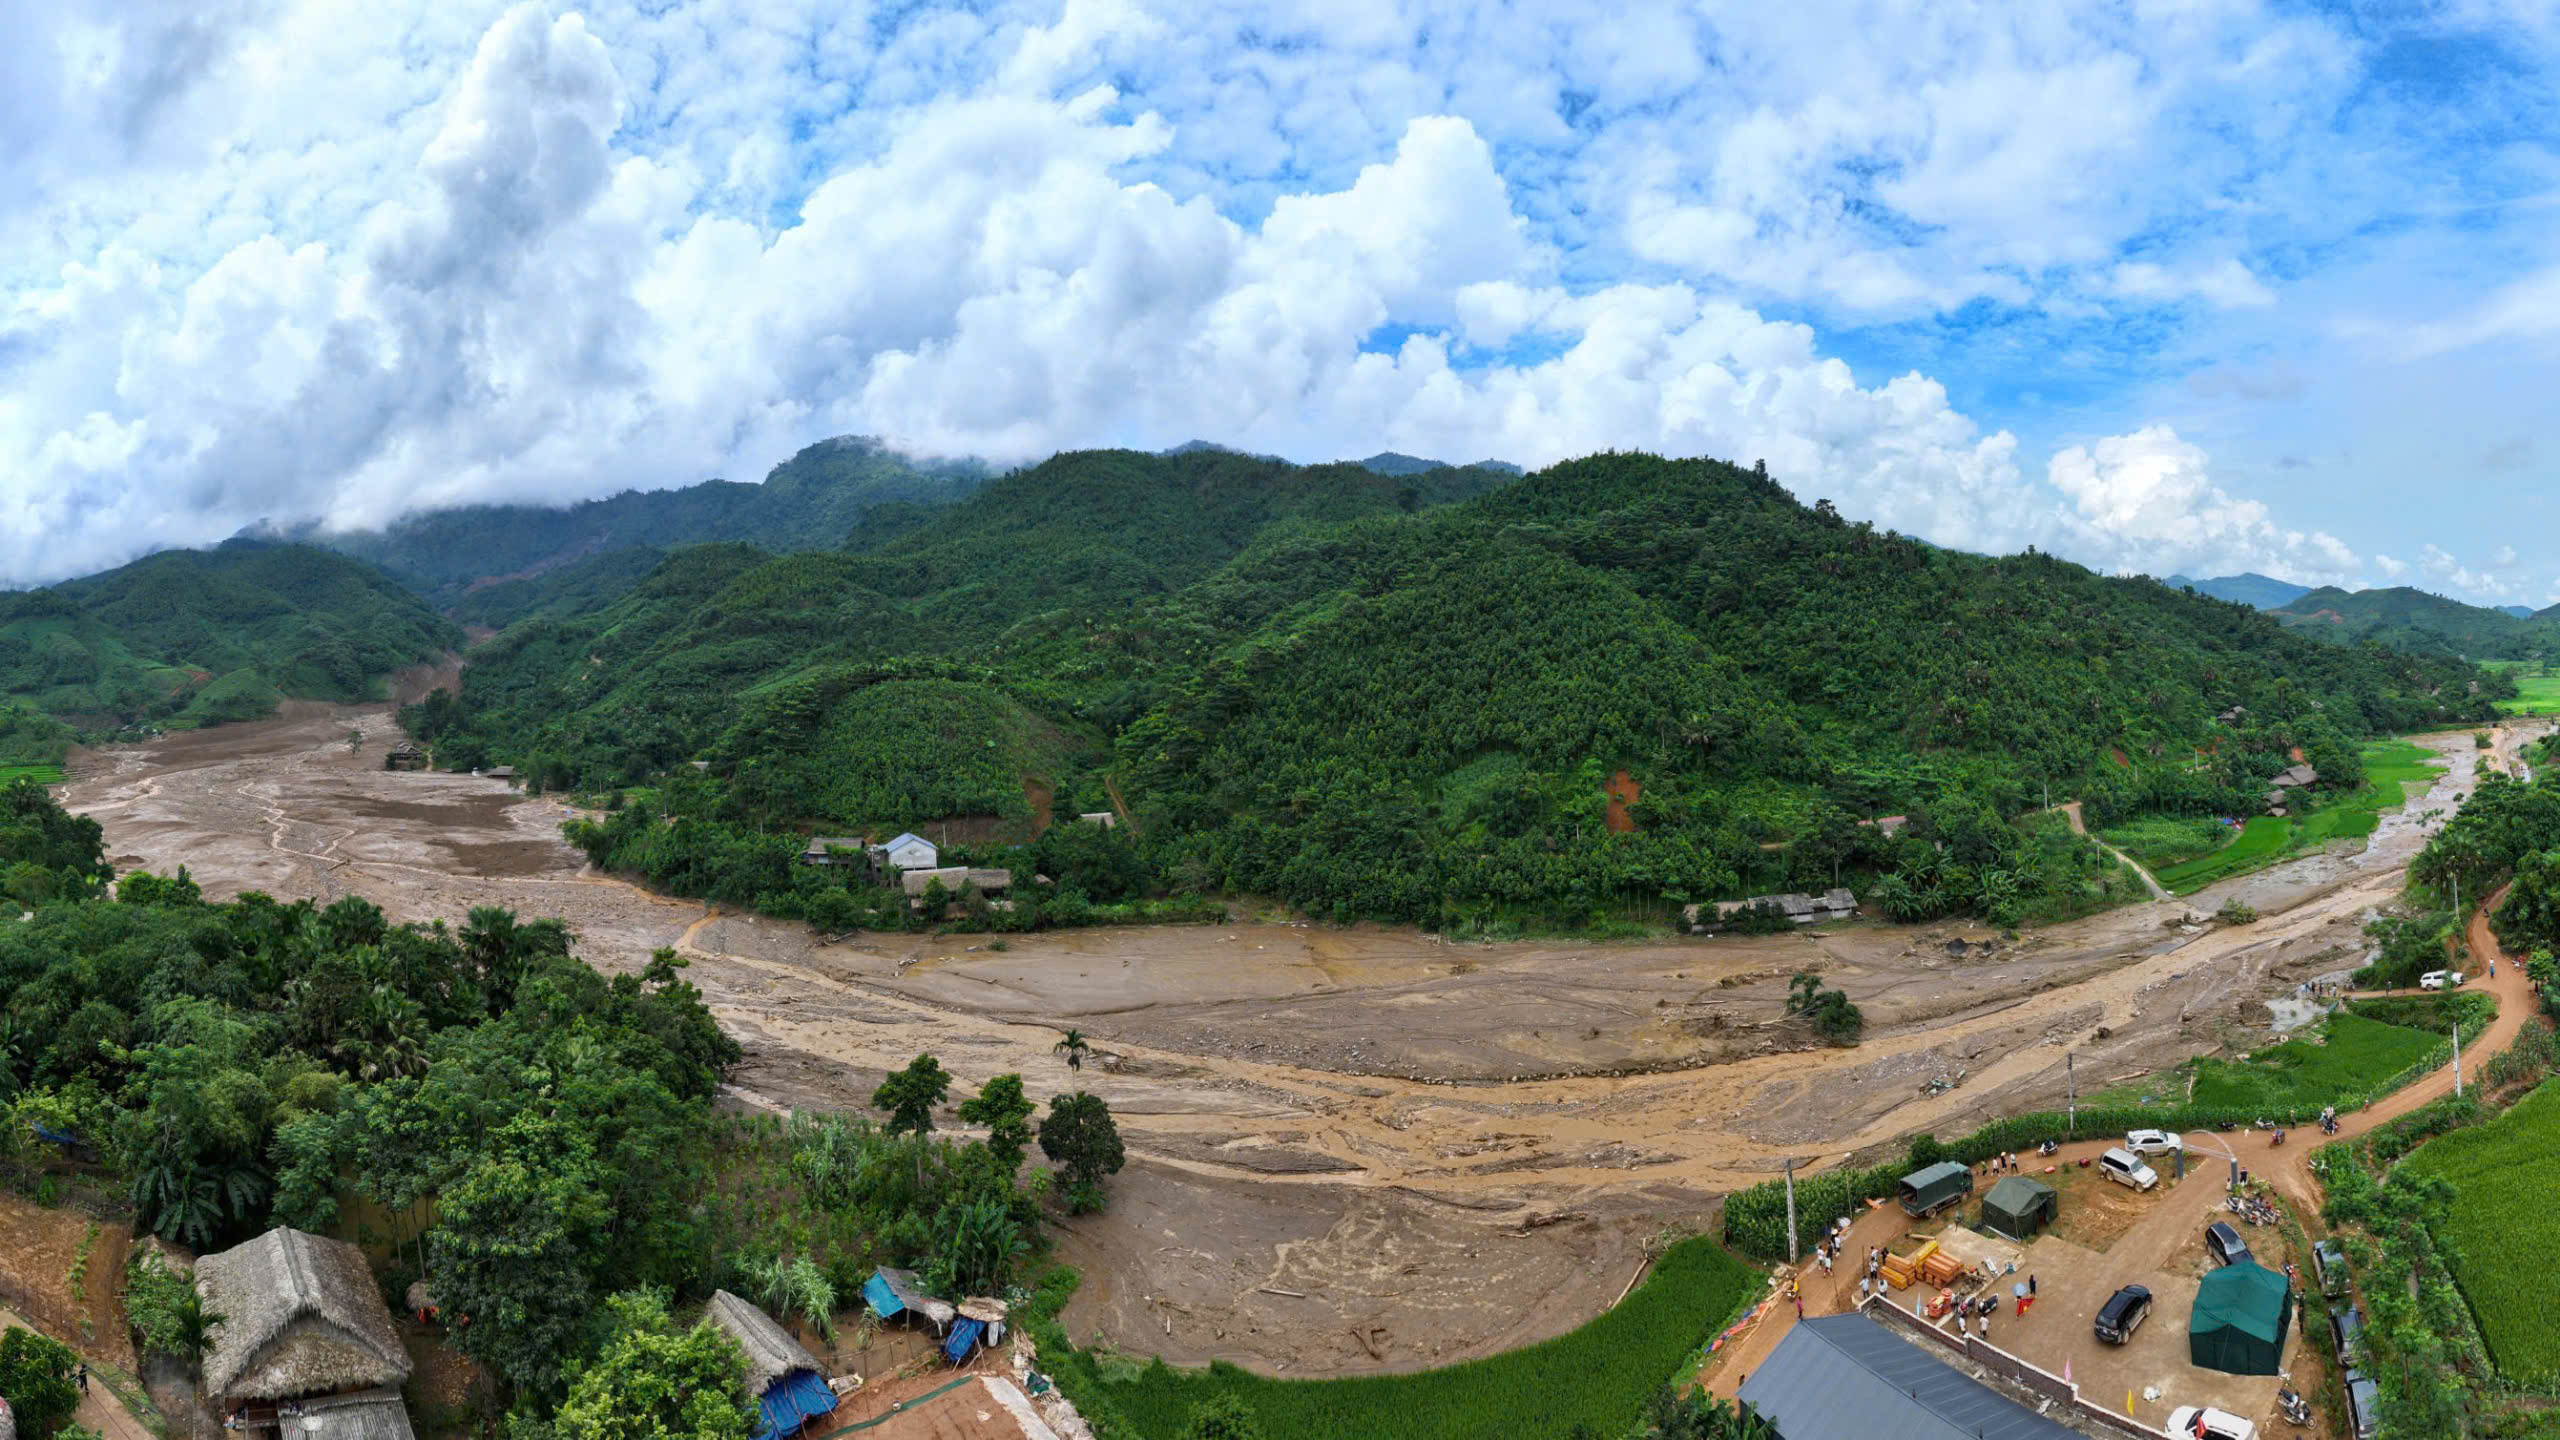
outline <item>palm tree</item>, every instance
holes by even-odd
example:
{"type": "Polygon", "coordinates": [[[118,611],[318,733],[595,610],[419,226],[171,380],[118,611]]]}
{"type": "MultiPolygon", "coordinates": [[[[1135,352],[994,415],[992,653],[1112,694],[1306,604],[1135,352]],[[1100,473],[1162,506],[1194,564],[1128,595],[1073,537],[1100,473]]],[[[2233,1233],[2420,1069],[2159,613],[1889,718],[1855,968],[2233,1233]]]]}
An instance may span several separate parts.
{"type": "Polygon", "coordinates": [[[1071,1070],[1079,1073],[1085,1056],[1090,1053],[1091,1047],[1082,1035],[1080,1030],[1072,1028],[1065,1032],[1064,1037],[1053,1046],[1053,1051],[1064,1053],[1071,1070]]]}

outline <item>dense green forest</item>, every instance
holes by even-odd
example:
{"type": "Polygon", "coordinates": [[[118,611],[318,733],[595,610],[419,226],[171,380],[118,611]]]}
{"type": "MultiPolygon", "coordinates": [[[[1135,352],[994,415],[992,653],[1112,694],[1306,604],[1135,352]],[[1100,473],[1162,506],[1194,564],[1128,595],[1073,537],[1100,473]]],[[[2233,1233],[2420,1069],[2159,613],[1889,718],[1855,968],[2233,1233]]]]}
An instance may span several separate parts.
{"type": "Polygon", "coordinates": [[[2402,650],[2439,652],[2477,659],[2547,659],[2560,657],[2560,629],[2547,614],[2522,617],[2507,610],[2466,604],[2406,586],[2353,592],[2327,587],[2306,592],[2272,613],[2289,628],[2316,638],[2349,644],[2377,642],[2402,650]]]}
{"type": "MultiPolygon", "coordinates": [[[[1490,470],[1305,467],[1207,450],[1064,454],[939,508],[882,506],[842,550],[774,556],[737,544],[678,549],[629,590],[534,612],[477,652],[461,693],[407,715],[444,765],[513,762],[537,784],[627,800],[632,818],[582,832],[597,858],[674,886],[801,911],[839,880],[792,872],[794,838],[960,821],[961,851],[997,863],[1037,831],[1014,823],[1044,800],[1058,815],[1124,808],[1145,895],[1259,892],[1323,912],[1457,925],[1661,919],[1680,903],[1857,877],[1906,917],[1974,910],[2010,922],[2081,913],[2129,893],[2130,876],[2066,833],[2014,823],[2049,800],[2085,799],[2091,819],[2244,813],[2298,748],[2333,788],[2361,782],[2360,738],[2487,717],[2513,684],[2446,655],[2313,642],[2248,608],[2031,554],[1996,559],[1942,550],[1797,501],[1765,474],[1715,462],[1604,454],[1515,480],[1490,470]],[[688,843],[645,834],[650,814],[681,819],[688,843]],[[1860,822],[1907,814],[1898,835],[1860,822]]],[[[881,911],[877,896],[821,902],[834,914],[881,911]]]]}
{"type": "Polygon", "coordinates": [[[57,759],[75,729],[102,734],[140,724],[181,727],[260,717],[285,696],[339,700],[378,698],[385,673],[460,645],[460,632],[374,568],[310,547],[235,541],[209,551],[164,551],[107,573],[0,598],[0,763],[57,759]],[[70,722],[50,727],[29,713],[70,722]]]}
{"type": "Polygon", "coordinates": [[[882,1118],[805,1111],[787,1122],[716,1116],[711,1097],[740,1050],[717,1026],[670,950],[636,974],[607,978],[576,959],[562,924],[476,908],[461,926],[394,924],[363,899],[285,904],[253,892],[229,904],[206,903],[190,879],[133,872],[111,887],[97,822],[64,813],[37,784],[0,787],[0,886],[27,918],[0,928],[0,1154],[19,1184],[112,1180],[142,1228],[203,1251],[280,1225],[355,1235],[387,1251],[389,1294],[425,1272],[444,1311],[472,1318],[450,1340],[496,1376],[535,1436],[557,1409],[566,1435],[644,1433],[568,1426],[580,1412],[613,1408],[616,1367],[648,1336],[671,1343],[665,1309],[725,1286],[807,1320],[830,1315],[877,1263],[916,1266],[939,1294],[986,1294],[1030,1279],[1046,1245],[1043,1173],[1019,1168],[1035,1138],[1069,1209],[1098,1207],[1122,1153],[1109,1108],[1089,1094],[1054,1097],[1044,1118],[1016,1076],[954,1076],[923,1056],[873,1097],[882,1118]],[[988,1138],[957,1145],[932,1133],[953,1106],[988,1138]]]}

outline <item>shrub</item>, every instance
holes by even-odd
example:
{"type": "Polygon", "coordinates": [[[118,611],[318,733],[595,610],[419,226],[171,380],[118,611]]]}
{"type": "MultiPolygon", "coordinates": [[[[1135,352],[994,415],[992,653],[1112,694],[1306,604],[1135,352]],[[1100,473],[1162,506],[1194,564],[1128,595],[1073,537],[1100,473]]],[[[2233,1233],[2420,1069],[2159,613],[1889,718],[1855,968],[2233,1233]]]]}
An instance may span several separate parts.
{"type": "Polygon", "coordinates": [[[2227,900],[2216,913],[2216,919],[2224,925],[2233,926],[2243,926],[2254,923],[2259,917],[2255,909],[2235,896],[2227,900]]]}

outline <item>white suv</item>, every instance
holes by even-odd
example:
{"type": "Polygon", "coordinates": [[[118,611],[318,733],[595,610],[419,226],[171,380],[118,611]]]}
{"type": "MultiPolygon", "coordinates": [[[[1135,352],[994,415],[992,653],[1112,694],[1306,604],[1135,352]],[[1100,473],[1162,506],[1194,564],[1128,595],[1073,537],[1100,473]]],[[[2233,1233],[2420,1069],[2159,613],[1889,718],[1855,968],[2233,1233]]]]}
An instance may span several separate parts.
{"type": "Polygon", "coordinates": [[[2461,972],[2449,970],[2439,970],[2426,973],[2420,977],[2420,985],[2422,989],[2431,991],[2461,987],[2464,978],[2461,972]]]}
{"type": "Polygon", "coordinates": [[[2137,1155],[2167,1153],[2182,1149],[2182,1141],[2177,1137],[2157,1129],[2137,1129],[2127,1133],[2123,1148],[2137,1155]]]}
{"type": "Polygon", "coordinates": [[[2148,1191],[2158,1184],[2158,1175],[2130,1151],[2120,1148],[2113,1148],[2104,1153],[2098,1160],[2098,1168],[2111,1179],[2140,1191],[2148,1191]]]}
{"type": "Polygon", "coordinates": [[[2174,1410],[2169,1418],[2165,1433],[2176,1437],[2204,1436],[2211,1440],[2256,1440],[2258,1429],[2254,1421],[2219,1409],[2188,1406],[2174,1410]]]}

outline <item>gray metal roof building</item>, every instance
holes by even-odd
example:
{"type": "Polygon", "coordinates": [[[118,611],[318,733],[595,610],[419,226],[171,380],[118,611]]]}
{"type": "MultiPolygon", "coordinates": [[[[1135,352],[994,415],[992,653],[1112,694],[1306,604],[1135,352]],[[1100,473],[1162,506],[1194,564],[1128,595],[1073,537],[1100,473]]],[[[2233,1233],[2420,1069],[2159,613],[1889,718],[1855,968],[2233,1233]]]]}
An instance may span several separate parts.
{"type": "Polygon", "coordinates": [[[1861,1314],[1813,1317],[1797,1323],[1766,1362],[1753,1372],[1737,1394],[1775,1424],[1786,1440],[2037,1440],[2087,1440],[2081,1432],[2039,1415],[1946,1364],[1861,1314]]]}

